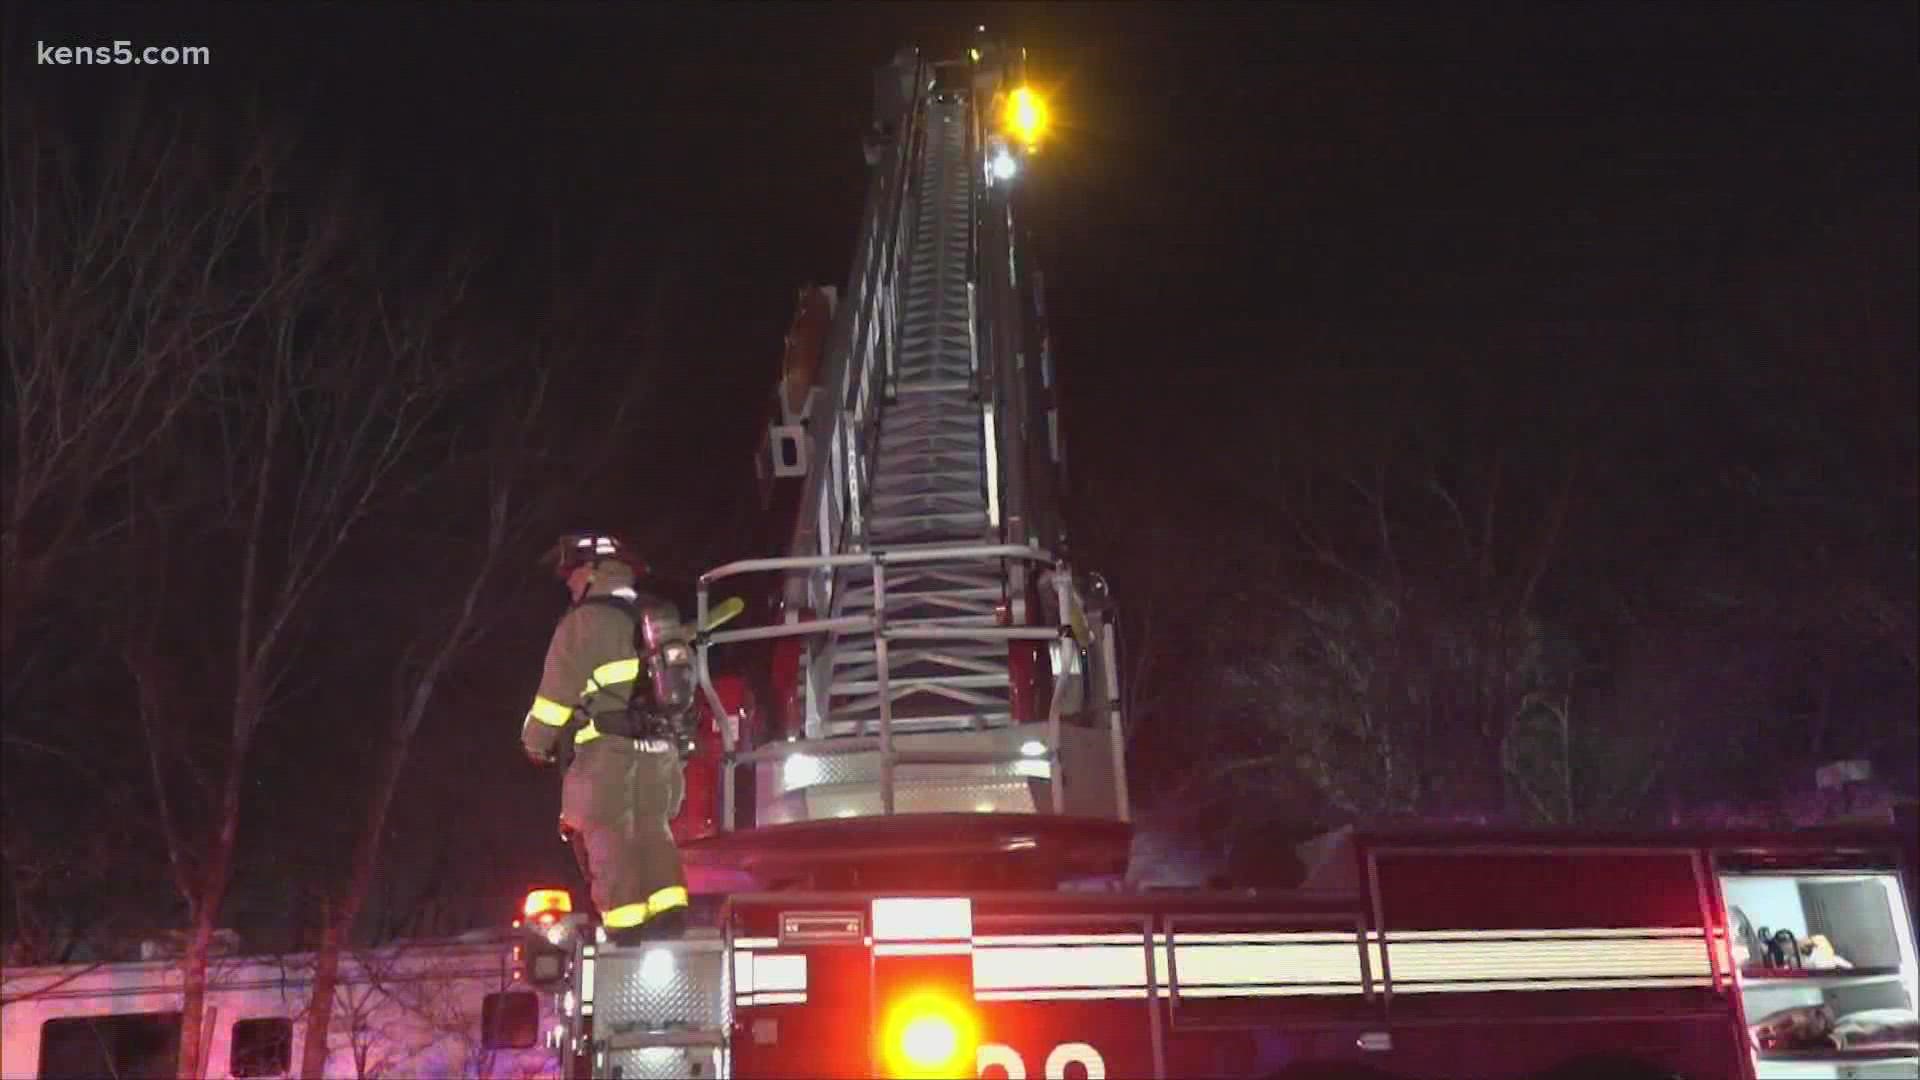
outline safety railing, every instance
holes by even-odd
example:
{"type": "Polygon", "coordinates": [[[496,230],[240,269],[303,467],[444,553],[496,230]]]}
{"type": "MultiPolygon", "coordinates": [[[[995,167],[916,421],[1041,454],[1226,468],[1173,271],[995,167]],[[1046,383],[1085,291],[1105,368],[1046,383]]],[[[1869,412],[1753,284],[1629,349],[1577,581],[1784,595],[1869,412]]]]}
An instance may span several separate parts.
{"type": "MultiPolygon", "coordinates": [[[[963,626],[889,623],[886,614],[886,572],[888,567],[965,560],[1011,560],[1052,569],[1058,609],[1065,620],[1072,607],[1070,570],[1046,550],[1019,545],[960,545],[903,551],[735,560],[700,577],[696,595],[696,625],[705,625],[711,609],[711,586],[718,581],[758,573],[868,568],[872,574],[873,613],[822,618],[702,634],[696,646],[696,667],[703,695],[717,718],[722,742],[722,828],[734,829],[736,768],[781,760],[796,753],[829,756],[878,751],[881,814],[894,814],[895,769],[900,765],[1003,764],[1035,759],[1025,754],[987,751],[899,750],[895,749],[887,657],[889,642],[949,640],[1054,642],[1073,639],[1074,629],[1068,622],[1058,626],[963,626]],[[803,635],[870,635],[875,652],[879,714],[876,734],[776,742],[744,751],[711,679],[710,650],[715,646],[803,635]]],[[[1065,682],[1072,676],[1063,664],[1051,697],[1043,757],[1050,767],[1051,804],[1054,814],[1064,814],[1064,763],[1061,755],[1065,682]]],[[[1121,718],[1117,709],[1108,709],[1117,819],[1128,818],[1121,718]]],[[[1104,649],[1107,684],[1097,689],[1113,693],[1112,638],[1109,632],[1091,646],[1104,649]]],[[[1093,705],[1095,687],[1088,686],[1087,703],[1093,705]]]]}

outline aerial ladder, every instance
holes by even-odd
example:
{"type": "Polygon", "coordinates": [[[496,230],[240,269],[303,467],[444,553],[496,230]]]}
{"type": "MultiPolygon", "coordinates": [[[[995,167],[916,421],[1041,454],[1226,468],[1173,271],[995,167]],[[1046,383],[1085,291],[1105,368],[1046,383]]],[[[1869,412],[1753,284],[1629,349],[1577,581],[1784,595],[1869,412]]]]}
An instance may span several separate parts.
{"type": "Polygon", "coordinates": [[[1025,83],[1025,53],[980,39],[959,58],[935,61],[905,49],[876,74],[874,123],[865,143],[870,185],[846,288],[802,290],[761,463],[763,490],[780,489],[793,525],[786,555],[731,562],[702,576],[696,600],[700,620],[727,594],[758,589],[777,595],[771,620],[706,634],[699,653],[710,711],[722,716],[716,835],[685,846],[697,890],[702,871],[818,883],[823,853],[845,863],[904,849],[950,855],[1027,844],[1055,876],[1117,876],[1124,867],[1128,814],[1114,608],[1104,580],[1073,565],[1061,511],[1065,472],[1055,372],[1040,271],[1022,227],[1022,181],[1049,133],[1045,102],[1025,83]],[[738,723],[738,704],[716,696],[712,674],[748,642],[771,656],[773,705],[755,731],[738,723]]]}

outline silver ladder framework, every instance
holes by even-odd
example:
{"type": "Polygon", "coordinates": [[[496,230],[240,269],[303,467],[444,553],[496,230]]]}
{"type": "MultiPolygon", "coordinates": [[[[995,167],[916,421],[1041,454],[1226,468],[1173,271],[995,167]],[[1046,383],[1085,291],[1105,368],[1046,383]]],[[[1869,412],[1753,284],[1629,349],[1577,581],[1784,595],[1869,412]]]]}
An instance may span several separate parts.
{"type": "Polygon", "coordinates": [[[1128,818],[1113,612],[1103,582],[1068,565],[1058,503],[1064,471],[1039,276],[1019,239],[1017,186],[993,170],[988,154],[1006,155],[994,114],[1021,75],[1018,50],[934,65],[906,53],[880,73],[876,126],[867,148],[872,175],[851,275],[804,412],[805,470],[789,555],[729,563],[702,576],[697,617],[706,620],[712,587],[749,573],[783,576],[783,622],[711,633],[700,644],[700,669],[710,704],[724,715],[707,673],[710,651],[738,642],[800,636],[806,645],[793,679],[804,694],[804,724],[760,746],[738,746],[735,725],[724,723],[723,824],[732,829],[738,766],[752,766],[757,825],[881,814],[968,811],[1128,818]]]}

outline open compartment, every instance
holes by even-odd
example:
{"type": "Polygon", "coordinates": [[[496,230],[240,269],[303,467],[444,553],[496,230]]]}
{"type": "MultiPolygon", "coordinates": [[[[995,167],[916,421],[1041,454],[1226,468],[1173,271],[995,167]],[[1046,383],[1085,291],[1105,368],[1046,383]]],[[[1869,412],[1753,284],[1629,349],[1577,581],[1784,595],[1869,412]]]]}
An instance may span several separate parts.
{"type": "Polygon", "coordinates": [[[1911,1078],[1920,1074],[1920,1012],[1916,1008],[1916,961],[1909,905],[1898,875],[1891,871],[1840,872],[1830,868],[1801,871],[1770,866],[1765,869],[1723,869],[1718,879],[1728,918],[1728,943],[1759,1078],[1911,1078]]]}

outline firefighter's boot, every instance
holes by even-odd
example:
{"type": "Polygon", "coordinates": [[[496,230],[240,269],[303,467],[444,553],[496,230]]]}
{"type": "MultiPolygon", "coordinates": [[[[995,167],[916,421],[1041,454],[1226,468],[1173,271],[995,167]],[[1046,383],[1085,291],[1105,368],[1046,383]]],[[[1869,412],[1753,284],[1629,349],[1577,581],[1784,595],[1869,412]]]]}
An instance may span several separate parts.
{"type": "Polygon", "coordinates": [[[652,941],[680,939],[687,929],[687,913],[684,907],[667,910],[651,918],[647,922],[636,928],[642,940],[652,941]]]}
{"type": "Polygon", "coordinates": [[[605,938],[608,944],[617,948],[626,948],[638,946],[651,939],[648,926],[643,925],[605,930],[605,938]]]}

